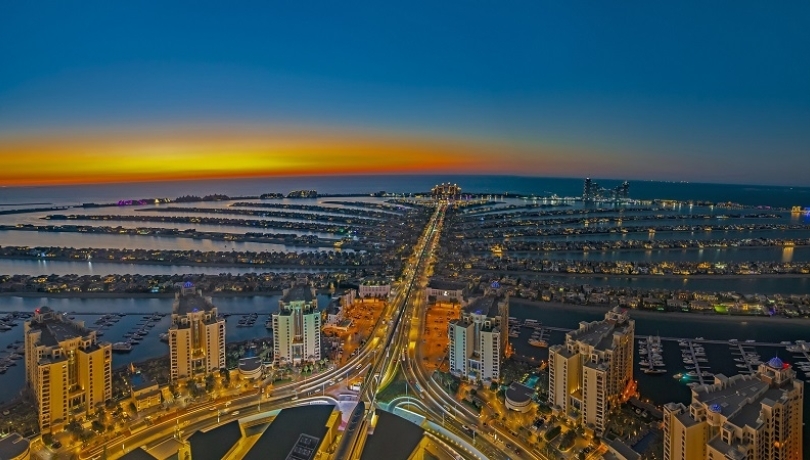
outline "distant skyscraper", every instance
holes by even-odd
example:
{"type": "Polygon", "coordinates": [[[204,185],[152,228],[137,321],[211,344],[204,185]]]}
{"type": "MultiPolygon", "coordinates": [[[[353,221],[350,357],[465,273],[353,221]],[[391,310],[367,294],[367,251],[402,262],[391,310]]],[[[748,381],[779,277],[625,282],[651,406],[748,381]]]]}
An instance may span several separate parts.
{"type": "Polygon", "coordinates": [[[274,360],[276,364],[283,363],[299,363],[303,361],[313,361],[321,359],[321,315],[318,307],[314,289],[305,284],[300,284],[285,290],[282,298],[279,302],[279,311],[272,314],[272,322],[274,345],[274,360]]]}
{"type": "Polygon", "coordinates": [[[500,364],[507,345],[508,331],[504,329],[508,323],[508,301],[500,301],[496,296],[487,296],[475,300],[464,308],[461,319],[451,321],[448,328],[449,344],[448,351],[451,374],[477,381],[484,380],[498,380],[500,376],[500,364]]]}
{"type": "Polygon", "coordinates": [[[180,292],[176,293],[172,316],[172,323],[169,330],[169,336],[171,375],[172,380],[206,374],[220,369],[225,368],[225,320],[217,317],[217,309],[212,303],[210,297],[203,297],[201,292],[195,290],[191,283],[186,283],[180,292]]]}
{"type": "Polygon", "coordinates": [[[71,416],[79,416],[111,399],[112,395],[111,370],[112,349],[109,343],[97,341],[96,332],[85,328],[83,322],[70,320],[64,315],[53,311],[47,307],[37,309],[32,319],[24,323],[26,378],[27,385],[33,392],[37,406],[40,429],[43,433],[52,431],[58,423],[68,423],[71,416]]]}
{"type": "Polygon", "coordinates": [[[619,198],[624,200],[629,199],[629,191],[630,185],[628,181],[624,181],[619,188],[619,198]]]}
{"type": "Polygon", "coordinates": [[[582,199],[585,201],[592,201],[594,198],[594,182],[589,178],[585,178],[582,199]]]}
{"type": "Polygon", "coordinates": [[[713,384],[699,385],[692,388],[692,401],[688,408],[680,403],[669,403],[664,406],[664,460],[773,460],[798,460],[803,458],[802,433],[803,419],[803,395],[804,383],[796,379],[796,372],[778,358],[773,358],[767,363],[759,364],[756,374],[727,377],[721,374],[716,375],[713,384]]]}
{"type": "Polygon", "coordinates": [[[634,321],[628,318],[627,313],[616,307],[605,314],[605,320],[587,323],[581,321],[579,329],[566,334],[566,339],[564,345],[556,345],[549,348],[549,403],[554,411],[571,419],[600,434],[604,432],[609,411],[625,400],[625,390],[630,387],[633,381],[632,365],[633,355],[634,321]]]}

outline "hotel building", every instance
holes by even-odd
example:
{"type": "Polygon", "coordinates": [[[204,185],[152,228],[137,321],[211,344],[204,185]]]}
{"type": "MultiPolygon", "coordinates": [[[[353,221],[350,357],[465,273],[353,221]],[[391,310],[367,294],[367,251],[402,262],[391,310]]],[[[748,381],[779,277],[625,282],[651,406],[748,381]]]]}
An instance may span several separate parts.
{"type": "Polygon", "coordinates": [[[617,307],[607,312],[603,321],[581,322],[579,328],[566,334],[564,345],[556,345],[549,348],[549,403],[556,414],[564,415],[598,434],[603,434],[609,412],[626,399],[627,391],[633,384],[633,353],[634,323],[625,312],[617,307]]]}
{"type": "Polygon", "coordinates": [[[77,416],[102,405],[112,397],[111,369],[112,352],[110,343],[97,341],[96,332],[85,328],[83,322],[69,320],[66,315],[55,312],[46,306],[36,310],[32,319],[24,323],[26,376],[26,384],[34,395],[37,406],[40,429],[43,433],[51,431],[60,424],[67,423],[72,416],[77,416]]]}
{"type": "Polygon", "coordinates": [[[508,322],[508,300],[499,301],[496,296],[487,296],[475,300],[463,308],[461,319],[451,321],[448,327],[449,344],[448,349],[448,356],[451,374],[475,381],[486,380],[498,380],[500,376],[500,364],[507,346],[508,330],[501,330],[501,324],[505,329],[508,322]]]}
{"type": "Polygon", "coordinates": [[[171,376],[171,381],[202,375],[225,368],[225,320],[217,317],[217,308],[213,305],[210,297],[204,297],[200,291],[196,291],[191,283],[187,282],[183,286],[180,292],[175,294],[171,323],[168,333],[169,337],[171,376]]]}
{"type": "Polygon", "coordinates": [[[664,406],[664,460],[691,460],[695,459],[716,460],[798,460],[803,458],[802,436],[803,414],[803,382],[796,379],[796,373],[791,367],[775,357],[766,363],[760,364],[755,374],[727,377],[721,374],[716,375],[713,384],[697,385],[692,388],[692,403],[687,407],[681,403],[669,403],[664,406]]]}
{"type": "Polygon", "coordinates": [[[274,342],[274,363],[278,365],[284,363],[298,364],[304,361],[313,361],[321,359],[321,314],[318,307],[314,289],[306,285],[297,285],[291,288],[286,289],[279,303],[279,311],[272,314],[272,326],[274,342]]]}

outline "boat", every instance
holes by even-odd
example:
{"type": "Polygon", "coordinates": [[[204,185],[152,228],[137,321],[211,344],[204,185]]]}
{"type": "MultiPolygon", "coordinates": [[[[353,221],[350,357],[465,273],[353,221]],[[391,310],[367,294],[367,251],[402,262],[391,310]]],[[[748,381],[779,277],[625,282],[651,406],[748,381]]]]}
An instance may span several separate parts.
{"type": "Polygon", "coordinates": [[[112,345],[112,350],[116,352],[128,352],[132,351],[133,348],[132,343],[128,342],[117,342],[112,345]]]}
{"type": "Polygon", "coordinates": [[[168,342],[169,340],[169,338],[168,333],[161,333],[159,336],[160,341],[168,342]]]}
{"type": "Polygon", "coordinates": [[[644,374],[658,375],[665,374],[667,371],[665,369],[661,369],[645,368],[647,369],[643,369],[644,374]]]}
{"type": "Polygon", "coordinates": [[[540,339],[531,339],[527,342],[532,346],[542,348],[547,348],[549,344],[548,343],[547,341],[540,339]]]}

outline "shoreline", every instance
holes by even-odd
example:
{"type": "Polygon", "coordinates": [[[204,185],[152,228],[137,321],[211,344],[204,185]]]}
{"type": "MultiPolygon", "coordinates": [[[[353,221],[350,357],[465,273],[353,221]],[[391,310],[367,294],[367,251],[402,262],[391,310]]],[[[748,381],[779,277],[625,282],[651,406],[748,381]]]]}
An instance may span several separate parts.
{"type": "MultiPolygon", "coordinates": [[[[98,259],[94,260],[88,259],[77,259],[62,257],[41,258],[33,257],[21,257],[0,255],[0,260],[14,260],[32,262],[83,263],[94,262],[99,263],[121,265],[142,265],[188,267],[219,268],[256,268],[257,270],[270,271],[273,269],[299,269],[304,270],[310,268],[325,270],[358,269],[372,269],[385,267],[379,264],[369,265],[307,265],[285,264],[267,264],[235,263],[199,262],[138,260],[130,260],[124,261],[113,259],[98,259]]],[[[311,273],[317,273],[316,270],[311,273]]]]}
{"type": "MultiPolygon", "coordinates": [[[[679,312],[661,312],[632,309],[627,309],[632,318],[663,318],[675,321],[682,321],[715,322],[720,323],[737,322],[783,324],[801,324],[810,326],[810,319],[804,318],[789,318],[778,316],[770,317],[766,316],[726,315],[679,312]]],[[[524,299],[514,298],[509,301],[529,307],[550,310],[562,309],[572,311],[596,314],[603,314],[613,307],[607,306],[594,306],[575,304],[536,301],[524,299]]]]}
{"type": "Polygon", "coordinates": [[[629,279],[638,278],[669,279],[683,280],[694,279],[751,279],[774,278],[810,278],[810,274],[796,273],[774,273],[752,274],[731,274],[727,275],[711,274],[698,274],[688,275],[666,274],[662,275],[648,274],[633,274],[629,275],[625,274],[601,273],[579,273],[557,272],[502,270],[474,269],[468,269],[478,273],[501,273],[505,276],[514,275],[528,275],[554,277],[608,278],[625,278],[629,279]]]}
{"type": "MultiPolygon", "coordinates": [[[[86,293],[82,292],[78,293],[53,293],[31,292],[0,292],[0,298],[7,297],[36,298],[75,298],[79,299],[83,298],[104,299],[135,298],[174,298],[174,292],[168,293],[111,293],[107,292],[91,293],[86,293]]],[[[282,294],[282,291],[264,291],[260,292],[221,292],[205,293],[206,296],[210,296],[214,298],[237,297],[270,297],[282,294]]]]}

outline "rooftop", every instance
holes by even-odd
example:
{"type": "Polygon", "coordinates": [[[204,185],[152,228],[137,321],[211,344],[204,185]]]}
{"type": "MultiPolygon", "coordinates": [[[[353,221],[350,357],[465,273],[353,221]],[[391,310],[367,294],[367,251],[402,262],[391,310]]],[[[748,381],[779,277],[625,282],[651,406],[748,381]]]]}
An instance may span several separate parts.
{"type": "Polygon", "coordinates": [[[206,298],[197,292],[192,293],[183,293],[178,295],[175,301],[173,314],[184,315],[191,312],[212,310],[215,306],[206,298]]]}
{"type": "Polygon", "coordinates": [[[59,342],[78,337],[87,337],[91,332],[80,325],[81,324],[70,320],[63,316],[52,311],[43,306],[39,313],[30,322],[30,329],[41,331],[40,344],[47,346],[57,346],[59,342]]]}
{"type": "Polygon", "coordinates": [[[238,421],[234,421],[205,432],[201,431],[195,432],[188,440],[191,447],[191,455],[194,460],[221,460],[236,443],[241,439],[242,435],[238,421]]]}
{"type": "Polygon", "coordinates": [[[423,438],[424,430],[415,424],[401,417],[385,411],[376,411],[377,421],[373,433],[367,437],[360,460],[375,460],[379,459],[394,460],[408,460],[423,438]]]}
{"type": "Polygon", "coordinates": [[[526,385],[522,384],[518,382],[514,382],[506,389],[505,396],[507,399],[516,403],[524,403],[532,399],[534,393],[534,389],[526,385]]]}
{"type": "Polygon", "coordinates": [[[121,460],[156,460],[156,457],[147,452],[144,448],[136,448],[119,458],[121,460]]]}
{"type": "Polygon", "coordinates": [[[314,298],[312,290],[309,286],[305,285],[296,285],[286,290],[280,302],[287,304],[291,302],[303,301],[306,302],[311,302],[314,298]]]}
{"type": "Polygon", "coordinates": [[[489,318],[499,317],[499,311],[498,298],[494,296],[486,296],[484,297],[478,298],[473,301],[464,307],[464,312],[469,314],[484,315],[489,318]]]}
{"type": "Polygon", "coordinates": [[[627,315],[616,312],[615,309],[608,312],[605,316],[605,320],[599,321],[595,321],[588,323],[584,322],[580,323],[580,328],[567,334],[573,340],[587,344],[599,350],[607,350],[612,348],[614,333],[624,334],[630,329],[632,322],[627,315]]]}
{"type": "MultiPolygon", "coordinates": [[[[286,460],[290,458],[310,459],[305,456],[290,456],[296,448],[301,449],[299,453],[303,454],[307,451],[317,452],[320,444],[328,430],[327,423],[332,413],[336,407],[332,405],[312,405],[283,409],[248,452],[242,459],[247,460],[286,460]],[[299,446],[299,441],[305,441],[305,446],[299,446]],[[313,438],[318,440],[313,442],[313,438]]],[[[197,459],[192,452],[192,458],[197,459]]]]}
{"type": "Polygon", "coordinates": [[[736,375],[728,379],[720,373],[716,378],[720,383],[709,385],[698,386],[693,389],[693,397],[700,403],[709,407],[712,411],[717,412],[727,417],[729,421],[739,426],[749,425],[753,427],[758,426],[757,421],[763,397],[775,392],[777,400],[782,390],[775,389],[769,390],[769,386],[755,375],[736,375]]]}
{"type": "Polygon", "coordinates": [[[0,459],[6,459],[18,457],[29,449],[29,441],[17,433],[12,433],[0,439],[0,459]]]}
{"type": "Polygon", "coordinates": [[[262,364],[261,358],[257,357],[247,357],[239,360],[238,365],[239,370],[245,372],[250,372],[254,371],[259,368],[262,364]]]}
{"type": "Polygon", "coordinates": [[[428,284],[428,288],[444,290],[463,290],[466,286],[466,284],[462,282],[446,280],[438,279],[431,279],[428,284]]]}

